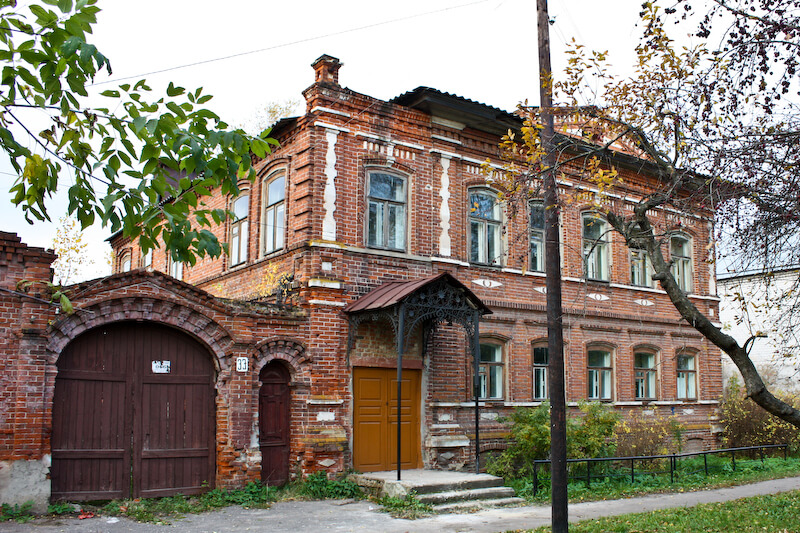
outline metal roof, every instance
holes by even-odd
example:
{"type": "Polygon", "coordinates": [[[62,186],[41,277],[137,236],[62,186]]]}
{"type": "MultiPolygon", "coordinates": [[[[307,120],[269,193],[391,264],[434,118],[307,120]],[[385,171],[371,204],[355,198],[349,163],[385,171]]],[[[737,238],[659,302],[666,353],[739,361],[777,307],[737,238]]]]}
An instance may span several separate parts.
{"type": "Polygon", "coordinates": [[[405,281],[390,281],[380,286],[353,302],[346,305],[342,310],[347,313],[354,313],[366,311],[372,311],[389,308],[400,303],[409,296],[418,290],[438,280],[443,279],[451,285],[464,291],[468,301],[484,314],[491,314],[492,312],[478,297],[463,284],[446,271],[435,275],[415,280],[405,281]]]}

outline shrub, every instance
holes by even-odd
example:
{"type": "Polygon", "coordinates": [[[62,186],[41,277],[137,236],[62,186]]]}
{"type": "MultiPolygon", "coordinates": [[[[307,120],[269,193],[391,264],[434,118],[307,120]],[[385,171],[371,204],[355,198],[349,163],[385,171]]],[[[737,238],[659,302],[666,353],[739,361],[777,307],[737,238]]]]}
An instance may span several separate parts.
{"type": "Polygon", "coordinates": [[[345,479],[336,479],[332,480],[328,478],[326,472],[317,472],[309,475],[299,487],[299,493],[314,499],[336,499],[359,498],[364,495],[361,489],[355,482],[345,479]]]}
{"type": "Polygon", "coordinates": [[[33,502],[29,501],[22,504],[11,505],[6,503],[0,504],[0,521],[4,521],[13,520],[22,523],[30,521],[33,517],[32,511],[33,502]]]}
{"type": "Polygon", "coordinates": [[[614,441],[616,445],[616,452],[618,456],[634,456],[663,455],[680,451],[682,435],[685,430],[684,426],[678,421],[676,416],[662,416],[657,414],[656,409],[651,409],[649,413],[629,419],[621,420],[614,429],[614,441]]]}
{"type": "MultiPolygon", "coordinates": [[[[789,444],[793,454],[800,452],[800,429],[768,413],[745,395],[744,391],[738,380],[734,377],[730,381],[723,397],[720,409],[720,421],[723,427],[722,440],[725,447],[739,447],[778,444],[789,444]]],[[[780,391],[774,395],[796,407],[800,407],[800,398],[780,391]]]]}
{"type": "MultiPolygon", "coordinates": [[[[550,449],[550,402],[543,402],[540,406],[533,408],[518,408],[504,420],[511,423],[510,433],[512,442],[508,449],[488,462],[487,469],[490,473],[508,478],[518,478],[533,475],[533,460],[549,458],[550,449]]],[[[614,427],[619,419],[619,415],[609,406],[596,402],[579,402],[579,415],[567,418],[567,453],[570,458],[606,457],[614,454],[614,444],[611,438],[614,427]]]]}

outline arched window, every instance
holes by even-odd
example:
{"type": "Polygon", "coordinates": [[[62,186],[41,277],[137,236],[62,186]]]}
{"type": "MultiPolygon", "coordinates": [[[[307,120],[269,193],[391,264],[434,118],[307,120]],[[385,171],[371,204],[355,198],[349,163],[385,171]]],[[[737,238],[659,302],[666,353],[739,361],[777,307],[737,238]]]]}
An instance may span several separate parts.
{"type": "Polygon", "coordinates": [[[685,292],[692,292],[692,274],[691,239],[684,235],[673,235],[670,239],[670,258],[672,263],[671,268],[671,272],[681,290],[685,292]]]}
{"type": "Polygon", "coordinates": [[[595,213],[584,213],[582,217],[583,255],[585,274],[586,278],[592,280],[609,281],[609,247],[607,231],[607,224],[605,220],[595,213]]]}
{"type": "Polygon", "coordinates": [[[231,238],[229,250],[230,258],[230,265],[235,266],[247,261],[248,239],[249,194],[244,193],[233,202],[231,210],[233,213],[234,217],[231,223],[231,238]]]}
{"type": "Polygon", "coordinates": [[[546,342],[538,342],[533,345],[532,352],[532,366],[533,400],[546,400],[548,397],[548,373],[549,357],[548,346],[546,342]]]}
{"type": "Polygon", "coordinates": [[[279,170],[271,174],[265,179],[263,189],[262,238],[262,256],[284,248],[285,222],[285,171],[279,170]]]}
{"type": "Polygon", "coordinates": [[[128,250],[122,252],[120,259],[119,265],[120,272],[129,272],[131,269],[131,252],[128,250]]]}
{"type": "Polygon", "coordinates": [[[537,272],[545,272],[545,210],[544,203],[538,199],[530,202],[529,206],[530,216],[530,251],[529,270],[537,272]]]}
{"type": "Polygon", "coordinates": [[[183,280],[183,263],[178,261],[173,260],[170,256],[168,259],[168,267],[169,275],[179,280],[183,280]]]}
{"type": "Polygon", "coordinates": [[[148,270],[152,270],[153,256],[153,250],[152,248],[146,252],[142,254],[142,267],[148,270]]]}
{"type": "Polygon", "coordinates": [[[587,396],[589,400],[606,401],[612,400],[613,392],[613,371],[612,354],[609,349],[598,347],[590,347],[587,352],[587,379],[588,391],[587,396]]]}
{"type": "Polygon", "coordinates": [[[655,353],[649,350],[635,350],[634,355],[634,395],[636,400],[656,400],[657,380],[656,361],[657,357],[655,353]]]}
{"type": "Polygon", "coordinates": [[[481,339],[480,346],[479,383],[480,399],[502,399],[504,395],[504,347],[501,342],[493,339],[481,339]]]}
{"type": "Polygon", "coordinates": [[[501,207],[496,193],[488,189],[470,189],[469,194],[469,258],[470,262],[498,265],[502,264],[502,244],[501,240],[502,218],[501,207]]]}
{"type": "Polygon", "coordinates": [[[696,360],[696,356],[692,354],[684,352],[680,352],[677,356],[677,377],[676,381],[677,387],[677,398],[684,400],[697,400],[697,395],[696,377],[697,371],[696,360]]]}
{"type": "Polygon", "coordinates": [[[368,176],[367,198],[368,208],[366,227],[366,243],[367,247],[401,251],[406,249],[406,180],[401,177],[381,171],[369,171],[368,176]]]}

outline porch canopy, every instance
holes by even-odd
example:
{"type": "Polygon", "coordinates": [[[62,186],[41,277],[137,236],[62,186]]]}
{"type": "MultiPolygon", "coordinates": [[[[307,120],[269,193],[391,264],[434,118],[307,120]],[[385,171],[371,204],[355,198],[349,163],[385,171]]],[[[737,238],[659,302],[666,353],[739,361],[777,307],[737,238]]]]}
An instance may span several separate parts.
{"type": "Polygon", "coordinates": [[[397,479],[401,480],[401,429],[400,410],[402,379],[402,360],[405,347],[409,343],[411,335],[419,325],[423,329],[423,350],[427,349],[428,339],[440,324],[460,324],[466,331],[474,361],[473,391],[475,404],[475,457],[476,473],[480,473],[479,416],[479,368],[480,360],[479,323],[482,316],[493,312],[463,284],[446,271],[429,277],[408,281],[391,281],[382,285],[344,307],[343,311],[349,315],[348,351],[354,347],[356,335],[360,324],[365,321],[388,320],[392,326],[395,335],[397,356],[397,479]]]}

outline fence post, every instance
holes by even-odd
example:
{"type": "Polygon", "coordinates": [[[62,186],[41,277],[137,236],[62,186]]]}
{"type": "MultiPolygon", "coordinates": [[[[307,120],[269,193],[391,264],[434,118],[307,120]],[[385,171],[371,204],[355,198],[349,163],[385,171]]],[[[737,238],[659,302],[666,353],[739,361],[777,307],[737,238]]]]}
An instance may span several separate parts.
{"type": "Polygon", "coordinates": [[[735,455],[735,451],[733,451],[731,452],[732,458],[732,470],[734,471],[736,470],[735,455]]]}
{"type": "Polygon", "coordinates": [[[631,482],[632,484],[635,483],[635,474],[634,463],[634,459],[631,459],[631,482]]]}
{"type": "Polygon", "coordinates": [[[670,477],[671,483],[674,483],[674,461],[675,457],[676,456],[672,455],[669,460],[670,470],[670,477]]]}
{"type": "Polygon", "coordinates": [[[591,479],[591,461],[587,460],[587,476],[586,480],[588,489],[590,487],[591,479]]]}
{"type": "Polygon", "coordinates": [[[784,445],[783,448],[784,455],[784,459],[787,460],[788,458],[788,445],[784,445]]]}
{"type": "Polygon", "coordinates": [[[708,472],[707,455],[706,453],[703,454],[704,462],[704,468],[706,478],[708,476],[708,472]]]}
{"type": "Polygon", "coordinates": [[[533,492],[534,496],[536,496],[538,492],[538,463],[534,462],[533,469],[533,476],[534,488],[533,492]]]}
{"type": "Polygon", "coordinates": [[[764,450],[762,446],[760,449],[759,447],[759,451],[761,462],[764,463],[764,450]]]}

